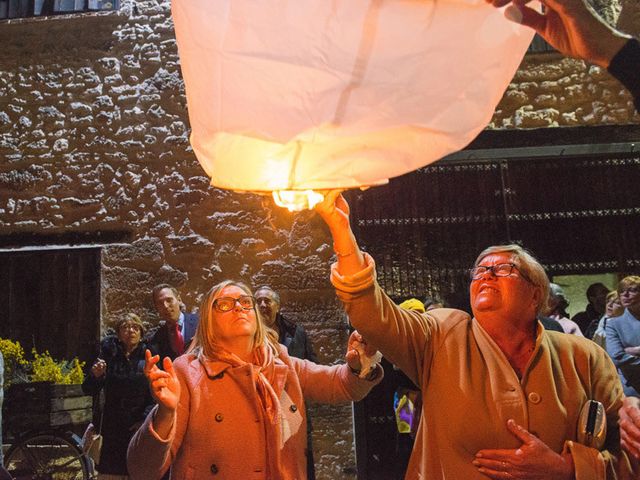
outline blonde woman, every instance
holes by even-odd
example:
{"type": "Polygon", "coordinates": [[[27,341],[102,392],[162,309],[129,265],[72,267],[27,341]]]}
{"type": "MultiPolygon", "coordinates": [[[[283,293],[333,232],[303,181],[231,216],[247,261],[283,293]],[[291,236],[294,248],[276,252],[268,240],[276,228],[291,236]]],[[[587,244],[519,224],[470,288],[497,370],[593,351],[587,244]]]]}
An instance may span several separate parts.
{"type": "Polygon", "coordinates": [[[159,479],[170,468],[170,479],[203,479],[219,473],[221,478],[240,479],[256,478],[289,480],[306,478],[306,429],[305,398],[328,404],[362,399],[381,378],[381,367],[375,366],[369,375],[358,375],[361,365],[359,354],[354,348],[358,346],[366,357],[373,352],[370,347],[361,348],[362,338],[356,331],[351,335],[345,365],[324,366],[289,356],[285,348],[279,345],[275,333],[264,325],[250,289],[242,283],[225,281],[210,289],[201,305],[199,326],[189,351],[173,363],[167,358],[163,359],[163,371],[156,365],[160,358],[147,352],[145,369],[153,395],[158,404],[135,435],[129,446],[128,463],[132,478],[143,480],[159,479]]]}

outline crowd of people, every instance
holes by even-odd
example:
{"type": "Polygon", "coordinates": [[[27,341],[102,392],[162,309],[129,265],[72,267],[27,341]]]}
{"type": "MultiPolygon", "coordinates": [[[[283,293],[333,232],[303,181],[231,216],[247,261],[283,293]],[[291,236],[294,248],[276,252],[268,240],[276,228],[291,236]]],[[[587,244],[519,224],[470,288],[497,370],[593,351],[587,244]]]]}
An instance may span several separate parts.
{"type": "MultiPolygon", "coordinates": [[[[306,401],[343,402],[362,399],[384,376],[374,354],[377,349],[406,374],[420,392],[423,416],[414,428],[415,440],[406,478],[462,478],[578,480],[640,478],[640,276],[625,277],[614,293],[595,285],[586,293],[590,303],[585,312],[569,321],[560,286],[551,286],[542,265],[527,251],[516,245],[492,246],[479,254],[470,272],[471,315],[455,309],[400,308],[376,283],[374,259],[360,250],[349,223],[349,206],[339,192],[331,192],[316,209],[330,229],[337,259],[330,272],[332,282],[353,326],[343,365],[319,366],[304,330],[279,314],[280,297],[270,287],[261,287],[254,293],[245,284],[224,280],[208,292],[199,308],[200,317],[185,312],[177,289],[161,284],[152,291],[154,305],[163,323],[147,335],[139,317],[129,313],[117,322],[114,334],[105,338],[82,387],[98,398],[100,414],[94,419],[105,439],[97,469],[102,479],[206,478],[219,472],[226,478],[313,479],[306,401]],[[593,434],[596,417],[608,423],[606,438],[593,434]],[[554,307],[549,317],[544,312],[551,290],[554,307]]],[[[605,24],[583,0],[545,0],[542,14],[523,0],[486,0],[497,7],[507,6],[507,17],[532,28],[563,54],[584,59],[605,68],[629,90],[640,112],[640,42],[605,24]]]]}

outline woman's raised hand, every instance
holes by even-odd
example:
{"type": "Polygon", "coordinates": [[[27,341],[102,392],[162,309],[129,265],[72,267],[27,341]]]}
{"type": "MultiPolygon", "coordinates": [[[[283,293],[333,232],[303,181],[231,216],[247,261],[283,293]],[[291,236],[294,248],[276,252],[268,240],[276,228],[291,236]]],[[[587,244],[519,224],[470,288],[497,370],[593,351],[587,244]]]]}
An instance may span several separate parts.
{"type": "Polygon", "coordinates": [[[107,366],[107,364],[105,360],[98,358],[94,364],[92,366],[91,371],[92,375],[96,378],[99,378],[105,375],[107,366]]]}
{"type": "Polygon", "coordinates": [[[151,393],[153,397],[161,408],[166,411],[176,411],[180,395],[180,384],[173,367],[171,359],[167,357],[164,358],[163,363],[164,370],[162,370],[156,365],[160,358],[158,354],[153,356],[148,348],[145,352],[145,362],[144,373],[149,382],[151,393]]]}
{"type": "Polygon", "coordinates": [[[322,201],[314,207],[318,213],[328,225],[334,237],[341,231],[349,229],[349,206],[342,195],[342,190],[330,190],[322,201]]]}

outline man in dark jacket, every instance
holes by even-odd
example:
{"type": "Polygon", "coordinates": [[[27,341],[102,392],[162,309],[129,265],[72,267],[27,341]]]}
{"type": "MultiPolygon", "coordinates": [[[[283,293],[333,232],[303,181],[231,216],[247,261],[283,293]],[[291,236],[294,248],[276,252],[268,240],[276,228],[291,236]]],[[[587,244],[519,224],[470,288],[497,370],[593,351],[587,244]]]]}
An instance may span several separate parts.
{"type": "Polygon", "coordinates": [[[173,360],[185,352],[195,334],[199,318],[197,314],[186,313],[180,308],[183,304],[177,289],[167,284],[161,284],[154,287],[152,291],[152,298],[155,309],[162,321],[158,327],[151,332],[148,342],[149,347],[154,354],[159,354],[161,359],[166,356],[173,360]]]}
{"type": "MultiPolygon", "coordinates": [[[[255,300],[263,319],[268,326],[278,332],[279,338],[279,343],[287,347],[289,355],[299,358],[309,360],[318,364],[318,360],[303,326],[296,324],[282,316],[280,312],[280,295],[268,286],[261,286],[254,293],[255,300]]],[[[311,424],[311,420],[307,410],[307,476],[308,480],[315,480],[315,468],[313,455],[311,433],[312,429],[311,424]]]]}
{"type": "Polygon", "coordinates": [[[585,311],[577,313],[572,319],[580,328],[583,333],[589,330],[589,325],[594,321],[599,321],[605,311],[606,303],[606,297],[610,290],[603,284],[598,282],[590,285],[586,291],[586,295],[589,303],[588,304],[585,311]]]}

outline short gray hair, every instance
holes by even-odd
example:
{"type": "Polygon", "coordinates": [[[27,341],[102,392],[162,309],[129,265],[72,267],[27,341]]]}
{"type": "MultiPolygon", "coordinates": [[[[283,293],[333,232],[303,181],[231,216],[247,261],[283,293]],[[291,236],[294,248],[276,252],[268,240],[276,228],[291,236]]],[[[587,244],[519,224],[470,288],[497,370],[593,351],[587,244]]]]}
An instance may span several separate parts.
{"type": "Polygon", "coordinates": [[[548,277],[543,267],[532,254],[522,247],[516,244],[507,244],[488,247],[479,254],[474,263],[474,267],[478,265],[482,259],[489,255],[500,253],[507,253],[511,254],[511,260],[517,267],[520,272],[528,281],[541,290],[541,299],[537,309],[538,314],[545,313],[548,308],[549,291],[550,289],[548,277]]]}

